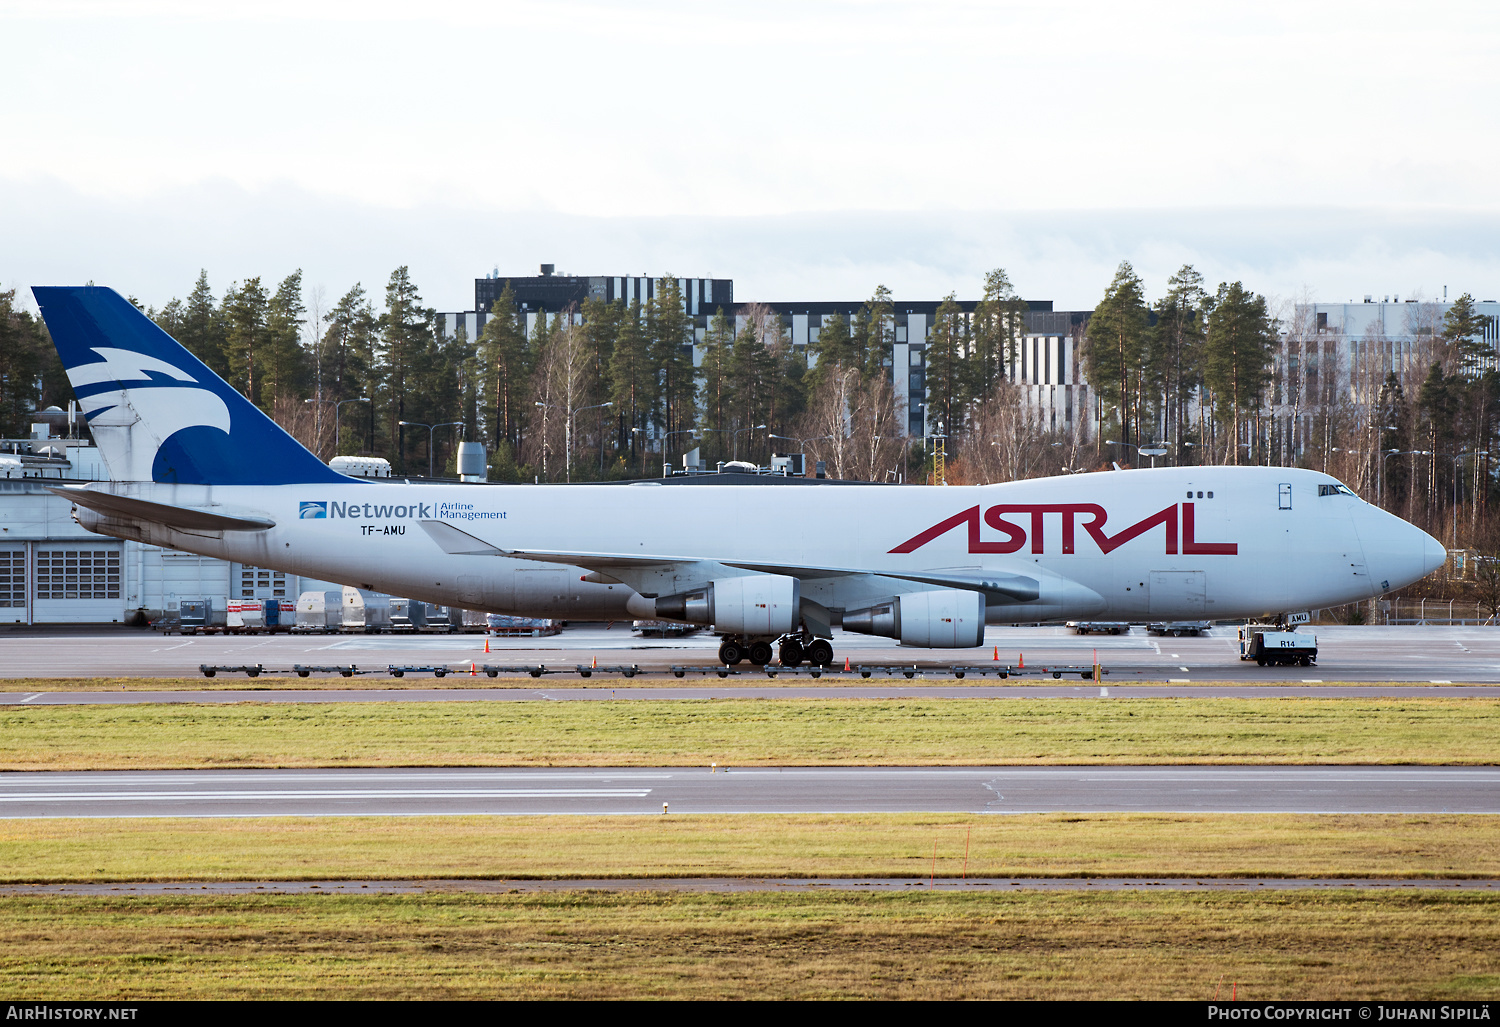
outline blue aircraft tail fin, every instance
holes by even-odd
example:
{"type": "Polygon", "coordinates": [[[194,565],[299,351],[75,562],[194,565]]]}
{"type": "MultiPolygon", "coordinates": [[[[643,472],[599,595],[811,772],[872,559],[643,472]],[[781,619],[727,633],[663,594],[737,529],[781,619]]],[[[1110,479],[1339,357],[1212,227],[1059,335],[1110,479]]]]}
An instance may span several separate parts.
{"type": "Polygon", "coordinates": [[[105,287],[33,287],[44,319],[112,480],[191,484],[280,484],[350,481],[327,466],[117,292],[105,287]]]}

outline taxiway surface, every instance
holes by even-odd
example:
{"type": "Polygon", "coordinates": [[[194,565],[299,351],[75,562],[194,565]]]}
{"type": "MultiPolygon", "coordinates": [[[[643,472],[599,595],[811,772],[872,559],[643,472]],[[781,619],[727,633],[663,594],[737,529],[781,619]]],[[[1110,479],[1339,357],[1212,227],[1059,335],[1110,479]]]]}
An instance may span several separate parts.
{"type": "MultiPolygon", "coordinates": [[[[443,667],[453,674],[467,673],[471,665],[545,665],[578,684],[578,665],[639,665],[643,674],[667,674],[673,665],[716,665],[717,639],[706,633],[683,639],[642,639],[625,626],[582,625],[548,638],[489,638],[479,635],[380,635],[177,636],[135,628],[61,635],[43,630],[11,629],[0,637],[0,678],[155,677],[199,677],[201,665],[264,665],[266,674],[291,673],[293,665],[358,666],[362,679],[390,678],[389,666],[443,667]]],[[[922,677],[950,677],[945,669],[955,664],[1024,663],[1028,666],[1090,666],[1095,658],[1109,670],[1109,684],[1214,682],[1299,684],[1321,682],[1500,683],[1500,629],[1492,627],[1316,627],[1320,653],[1316,667],[1261,667],[1239,660],[1234,628],[1219,627],[1206,637],[1151,637],[1137,627],[1130,635],[1077,636],[1062,628],[989,627],[983,649],[942,651],[902,648],[886,639],[836,632],[836,664],[920,665],[922,677]]],[[[741,663],[734,683],[763,677],[764,671],[741,663]]]]}
{"type": "Polygon", "coordinates": [[[127,772],[41,772],[0,774],[0,818],[447,815],[536,815],[963,812],[967,813],[1108,812],[1236,813],[1500,813],[1500,767],[1107,766],[1098,767],[610,768],[256,770],[127,772]]]}

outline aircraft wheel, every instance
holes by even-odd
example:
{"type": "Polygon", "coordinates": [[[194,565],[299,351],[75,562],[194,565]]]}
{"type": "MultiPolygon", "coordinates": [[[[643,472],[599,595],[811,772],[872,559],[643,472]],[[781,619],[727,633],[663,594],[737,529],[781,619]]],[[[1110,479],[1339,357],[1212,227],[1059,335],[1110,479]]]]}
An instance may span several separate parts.
{"type": "Polygon", "coordinates": [[[834,653],[831,643],[823,639],[816,639],[806,647],[806,659],[813,665],[821,667],[828,667],[833,663],[834,653]]]}
{"type": "Polygon", "coordinates": [[[728,666],[736,665],[744,659],[746,654],[743,647],[736,640],[728,639],[722,643],[719,652],[719,661],[728,666]]]}
{"type": "Polygon", "coordinates": [[[764,666],[771,661],[773,654],[772,646],[768,641],[760,640],[751,643],[748,650],[748,657],[751,663],[757,666],[764,666]]]}
{"type": "Polygon", "coordinates": [[[1256,661],[1258,666],[1262,667],[1266,667],[1266,659],[1260,658],[1256,661]]]}
{"type": "Polygon", "coordinates": [[[782,666],[789,667],[797,667],[804,661],[804,652],[801,643],[794,639],[790,639],[782,644],[779,653],[779,661],[782,666]]]}

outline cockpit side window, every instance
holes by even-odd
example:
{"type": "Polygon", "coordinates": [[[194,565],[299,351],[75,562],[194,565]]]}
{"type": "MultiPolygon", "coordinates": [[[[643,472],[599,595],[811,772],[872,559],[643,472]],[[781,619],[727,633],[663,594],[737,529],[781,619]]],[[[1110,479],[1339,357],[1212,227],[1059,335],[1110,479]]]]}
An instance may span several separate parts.
{"type": "Polygon", "coordinates": [[[1356,495],[1348,487],[1342,484],[1335,483],[1333,484],[1320,484],[1318,493],[1319,497],[1326,496],[1341,495],[1352,496],[1356,495]]]}

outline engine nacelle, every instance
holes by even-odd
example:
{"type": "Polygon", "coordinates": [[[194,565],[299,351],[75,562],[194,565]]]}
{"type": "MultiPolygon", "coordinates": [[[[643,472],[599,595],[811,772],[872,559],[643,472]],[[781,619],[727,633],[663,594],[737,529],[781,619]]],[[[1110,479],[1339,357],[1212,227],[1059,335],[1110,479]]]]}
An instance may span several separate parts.
{"type": "Polygon", "coordinates": [[[844,630],[899,639],[901,645],[931,648],[957,648],[976,647],[984,644],[985,600],[981,593],[967,590],[939,590],[907,593],[868,608],[845,612],[842,625],[844,630]]]}
{"type": "Polygon", "coordinates": [[[654,617],[711,625],[720,633],[753,636],[778,636],[795,630],[799,621],[800,583],[798,579],[782,575],[756,574],[713,581],[703,588],[658,598],[654,601],[654,617]]]}

